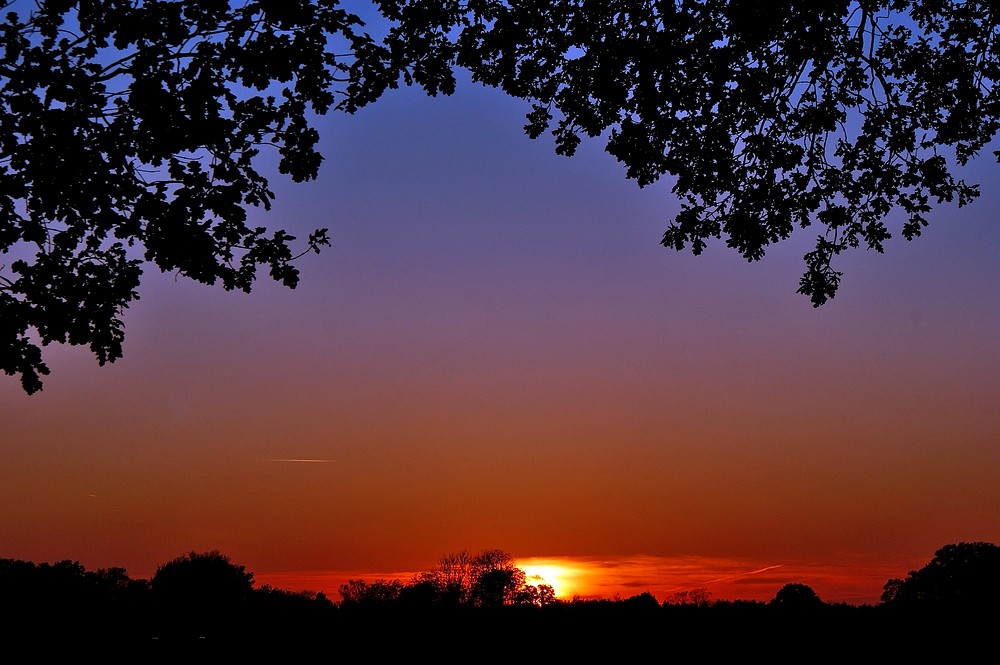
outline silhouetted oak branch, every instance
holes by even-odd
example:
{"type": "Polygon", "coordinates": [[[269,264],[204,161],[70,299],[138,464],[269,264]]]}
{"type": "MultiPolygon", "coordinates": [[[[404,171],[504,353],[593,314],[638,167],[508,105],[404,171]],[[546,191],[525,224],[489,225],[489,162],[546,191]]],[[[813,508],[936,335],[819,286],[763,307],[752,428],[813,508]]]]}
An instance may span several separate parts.
{"type": "Polygon", "coordinates": [[[805,255],[806,270],[797,289],[819,307],[835,295],[842,277],[833,260],[846,249],[864,247],[881,252],[894,233],[912,240],[926,225],[933,205],[946,202],[969,203],[979,191],[953,174],[995,137],[1000,119],[996,7],[985,1],[754,1],[553,0],[549,2],[383,0],[376,4],[396,22],[394,37],[407,43],[406,34],[431,32],[452,48],[453,62],[471,71],[474,79],[531,102],[525,132],[533,138],[550,132],[558,154],[573,155],[583,137],[599,137],[641,187],[669,175],[682,206],[662,237],[663,246],[700,253],[717,238],[752,262],[763,257],[767,248],[801,228],[818,226],[815,249],[805,255]]]}
{"type": "Polygon", "coordinates": [[[600,138],[641,187],[668,175],[682,206],[662,237],[663,246],[700,253],[718,239],[752,262],[800,228],[819,229],[798,288],[817,307],[835,296],[842,276],[834,260],[849,248],[882,250],[889,237],[918,237],[937,203],[968,204],[979,192],[954,173],[994,138],[999,126],[997,12],[988,1],[752,1],[556,0],[545,2],[482,0],[375,0],[374,5],[388,23],[388,37],[376,41],[337,0],[272,0],[177,2],[166,0],[41,0],[8,3],[0,37],[0,255],[0,368],[33,394],[48,371],[40,347],[54,342],[87,345],[102,365],[122,356],[122,311],[134,300],[145,264],[228,289],[251,290],[261,266],[280,283],[294,288],[300,276],[292,260],[329,244],[326,229],[318,229],[294,252],[292,234],[248,225],[248,207],[269,208],[274,195],[256,163],[262,150],[276,150],[279,172],[298,182],[315,178],[321,162],[312,117],[336,109],[352,113],[398,85],[419,85],[433,95],[453,92],[456,67],[469,70],[474,80],[531,102],[524,131],[533,139],[549,132],[559,154],[572,155],[584,137],[600,138]]]}
{"type": "Polygon", "coordinates": [[[335,108],[352,112],[397,84],[403,65],[364,31],[360,19],[341,8],[338,1],[273,0],[177,2],[161,0],[44,0],[8,3],[0,32],[0,254],[9,255],[0,273],[0,370],[20,377],[25,392],[35,393],[48,372],[40,347],[54,342],[88,346],[102,365],[122,356],[122,313],[136,297],[144,264],[228,289],[251,290],[260,267],[283,285],[294,288],[300,275],[292,260],[329,244],[326,228],[317,230],[293,253],[294,235],[249,225],[247,211],[252,206],[268,209],[274,196],[257,163],[262,150],[276,150],[279,172],[298,182],[315,178],[322,159],[311,118],[335,108]]]}

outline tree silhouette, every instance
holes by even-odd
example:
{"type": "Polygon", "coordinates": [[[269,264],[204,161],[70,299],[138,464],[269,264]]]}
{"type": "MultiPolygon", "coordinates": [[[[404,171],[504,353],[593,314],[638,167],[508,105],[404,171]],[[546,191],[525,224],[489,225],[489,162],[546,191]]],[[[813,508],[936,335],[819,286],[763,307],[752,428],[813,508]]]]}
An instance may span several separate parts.
{"type": "Polygon", "coordinates": [[[243,627],[253,588],[253,573],[247,571],[244,566],[233,564],[230,559],[217,551],[203,553],[191,552],[160,566],[150,581],[153,601],[158,609],[160,625],[166,635],[180,637],[200,637],[208,635],[229,635],[243,627]]]}
{"type": "Polygon", "coordinates": [[[755,0],[709,0],[702,2],[649,2],[645,0],[557,0],[545,2],[382,0],[381,10],[399,23],[395,36],[432,30],[452,45],[455,61],[472,72],[474,79],[531,102],[525,130],[533,139],[550,130],[558,153],[572,156],[583,137],[603,137],[608,152],[625,164],[627,176],[643,187],[668,174],[683,205],[662,238],[663,246],[700,253],[717,238],[751,262],[762,258],[769,246],[812,224],[821,229],[797,289],[819,307],[836,294],[842,275],[832,263],[840,253],[857,246],[881,251],[894,233],[909,239],[919,236],[935,203],[967,204],[979,191],[953,174],[992,140],[1000,126],[1000,53],[994,45],[998,19],[992,4],[984,0],[920,2],[885,0],[762,3],[755,0]]]}
{"type": "Polygon", "coordinates": [[[543,607],[550,606],[557,602],[554,589],[551,585],[539,582],[538,584],[523,583],[516,591],[513,596],[513,604],[520,605],[529,605],[543,607]]]}
{"type": "Polygon", "coordinates": [[[34,394],[49,371],[40,348],[53,342],[88,346],[102,365],[122,356],[123,312],[135,298],[145,265],[230,289],[251,290],[260,267],[289,288],[299,281],[295,258],[329,244],[326,229],[318,229],[296,247],[288,231],[249,226],[247,207],[269,208],[274,195],[258,166],[262,150],[276,149],[279,171],[298,182],[315,178],[322,159],[311,117],[334,109],[353,112],[401,83],[420,85],[430,94],[453,92],[456,66],[468,69],[475,80],[531,102],[525,130],[533,138],[551,130],[558,154],[573,155],[583,137],[606,137],[606,148],[641,187],[669,175],[682,206],[662,237],[663,246],[700,253],[718,239],[752,262],[801,227],[820,227],[798,288],[817,307],[835,296],[842,277],[833,260],[850,248],[882,250],[890,236],[919,237],[935,204],[971,202],[979,192],[954,172],[978,154],[1000,129],[1000,51],[993,47],[998,17],[986,0],[813,2],[573,0],[532,3],[491,0],[376,0],[375,7],[389,23],[388,36],[378,43],[337,0],[249,0],[243,3],[103,0],[41,0],[3,6],[10,10],[0,30],[0,255],[0,368],[34,394]]]}
{"type": "Polygon", "coordinates": [[[463,550],[443,555],[431,570],[416,574],[407,585],[397,581],[376,580],[371,583],[358,579],[350,580],[339,588],[344,608],[374,609],[394,607],[413,608],[459,608],[463,607],[494,608],[511,605],[547,606],[555,602],[554,588],[545,584],[533,585],[528,583],[526,573],[516,565],[511,555],[501,549],[489,549],[476,554],[463,550]]]}
{"type": "Polygon", "coordinates": [[[79,562],[67,560],[36,564],[28,561],[0,559],[0,630],[7,643],[14,638],[43,645],[57,636],[79,646],[95,642],[122,642],[137,636],[149,636],[149,590],[147,581],[131,579],[122,567],[88,571],[79,562]]]}
{"type": "Polygon", "coordinates": [[[403,585],[399,580],[388,581],[380,579],[369,584],[363,580],[352,579],[340,586],[339,590],[342,600],[342,607],[357,607],[367,609],[389,607],[397,602],[403,589],[403,585]]]}
{"type": "Polygon", "coordinates": [[[817,594],[810,586],[799,583],[789,583],[781,587],[776,594],[774,598],[770,601],[770,605],[779,608],[797,610],[805,610],[812,609],[823,606],[824,604],[817,594]]]}
{"type": "Polygon", "coordinates": [[[676,591],[664,601],[663,605],[691,606],[702,607],[707,606],[711,600],[711,592],[705,588],[695,588],[695,589],[676,591]]]}
{"type": "Polygon", "coordinates": [[[500,607],[504,605],[514,604],[523,599],[527,601],[531,598],[522,594],[525,586],[525,572],[512,565],[482,571],[478,576],[472,588],[471,593],[472,602],[477,606],[484,607],[500,607]]]}
{"type": "Polygon", "coordinates": [[[473,556],[468,557],[470,573],[468,580],[467,602],[478,607],[500,607],[506,605],[540,605],[549,604],[554,597],[552,588],[546,585],[528,585],[526,573],[518,567],[510,554],[500,549],[490,549],[473,556]]]}
{"type": "Polygon", "coordinates": [[[648,591],[625,598],[622,602],[627,608],[637,611],[648,611],[661,608],[661,605],[654,595],[648,591]]]}
{"type": "Polygon", "coordinates": [[[468,604],[475,577],[474,555],[466,550],[462,550],[442,556],[432,570],[419,575],[416,582],[423,581],[433,586],[444,603],[449,605],[468,604]]]}
{"type": "Polygon", "coordinates": [[[885,584],[881,600],[883,604],[893,606],[933,606],[976,610],[995,606],[1000,598],[1000,546],[989,542],[963,542],[944,546],[937,551],[931,561],[919,570],[910,571],[904,579],[891,579],[885,584]]]}
{"type": "Polygon", "coordinates": [[[0,260],[0,370],[19,377],[26,393],[36,393],[48,371],[40,347],[54,342],[88,346],[102,365],[122,356],[123,311],[135,300],[144,264],[228,289],[251,290],[260,267],[281,284],[294,288],[300,276],[294,258],[329,244],[326,229],[317,229],[294,250],[292,234],[249,225],[247,207],[269,208],[274,195],[259,167],[262,151],[275,151],[278,171],[297,182],[315,178],[322,159],[311,117],[336,109],[351,112],[377,98],[403,75],[434,93],[449,83],[427,73],[434,45],[424,44],[420,63],[405,62],[407,44],[379,45],[364,30],[360,19],[340,7],[338,0],[249,0],[242,3],[103,0],[41,0],[2,4],[8,12],[0,28],[0,260]]]}

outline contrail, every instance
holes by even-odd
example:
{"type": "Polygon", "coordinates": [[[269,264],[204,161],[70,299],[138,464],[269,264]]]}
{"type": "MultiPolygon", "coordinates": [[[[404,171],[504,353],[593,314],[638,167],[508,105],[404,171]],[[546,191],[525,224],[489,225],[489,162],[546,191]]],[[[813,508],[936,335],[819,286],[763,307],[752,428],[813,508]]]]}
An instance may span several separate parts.
{"type": "Polygon", "coordinates": [[[773,569],[781,567],[783,564],[777,564],[775,565],[767,566],[762,568],[717,579],[708,582],[706,583],[711,584],[728,581],[751,575],[758,574],[773,569]]]}
{"type": "Polygon", "coordinates": [[[265,459],[264,462],[291,463],[332,463],[336,460],[326,459],[265,459]]]}

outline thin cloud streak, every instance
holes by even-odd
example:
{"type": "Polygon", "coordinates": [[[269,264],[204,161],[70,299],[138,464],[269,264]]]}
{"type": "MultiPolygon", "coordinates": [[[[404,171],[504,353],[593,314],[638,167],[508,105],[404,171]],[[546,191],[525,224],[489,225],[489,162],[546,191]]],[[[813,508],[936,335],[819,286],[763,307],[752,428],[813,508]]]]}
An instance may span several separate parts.
{"type": "Polygon", "coordinates": [[[690,556],[672,557],[639,556],[635,557],[607,558],[565,557],[568,563],[586,571],[586,579],[594,583],[582,597],[626,597],[647,591],[662,601],[679,592],[705,588],[716,600],[746,600],[769,601],[784,584],[799,583],[811,586],[824,601],[857,604],[873,604],[878,603],[885,581],[906,574],[906,563],[875,561],[860,561],[853,557],[846,561],[812,562],[791,561],[763,565],[760,561],[723,557],[690,556]]]}
{"type": "Polygon", "coordinates": [[[715,584],[734,580],[768,571],[774,569],[782,567],[782,564],[775,564],[744,573],[720,578],[708,582],[705,584],[715,584]]]}

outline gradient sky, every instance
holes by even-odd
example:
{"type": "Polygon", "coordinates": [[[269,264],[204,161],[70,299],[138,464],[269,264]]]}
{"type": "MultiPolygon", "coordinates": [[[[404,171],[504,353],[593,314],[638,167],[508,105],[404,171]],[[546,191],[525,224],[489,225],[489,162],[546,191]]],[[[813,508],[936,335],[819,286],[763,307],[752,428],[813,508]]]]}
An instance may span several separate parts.
{"type": "Polygon", "coordinates": [[[220,550],[263,581],[335,593],[341,579],[391,577],[429,569],[443,553],[499,547],[521,560],[557,560],[579,569],[577,593],[607,595],[708,588],[716,598],[771,598],[784,582],[807,582],[827,601],[876,602],[885,581],[926,563],[945,543],[1000,540],[1000,193],[990,151],[969,173],[984,184],[984,196],[966,209],[941,206],[921,239],[890,241],[885,255],[857,250],[839,261],[845,277],[837,298],[818,310],[794,291],[817,230],[806,229],[752,265],[716,242],[699,258],[657,245],[677,206],[666,182],[640,190],[597,142],[585,142],[575,158],[556,157],[550,139],[529,140],[521,131],[526,104],[465,82],[453,97],[430,99],[413,90],[397,90],[355,116],[332,115],[320,120],[325,160],[318,182],[296,185],[275,176],[276,208],[255,221],[300,232],[329,226],[333,247],[301,260],[302,284],[294,292],[264,281],[248,296],[148,271],[139,301],[127,312],[125,358],[102,369],[84,348],[47,348],[51,372],[41,393],[28,398],[13,377],[0,377],[0,557],[41,561],[77,560],[89,568],[123,566],[135,578],[188,551],[220,550]]]}

